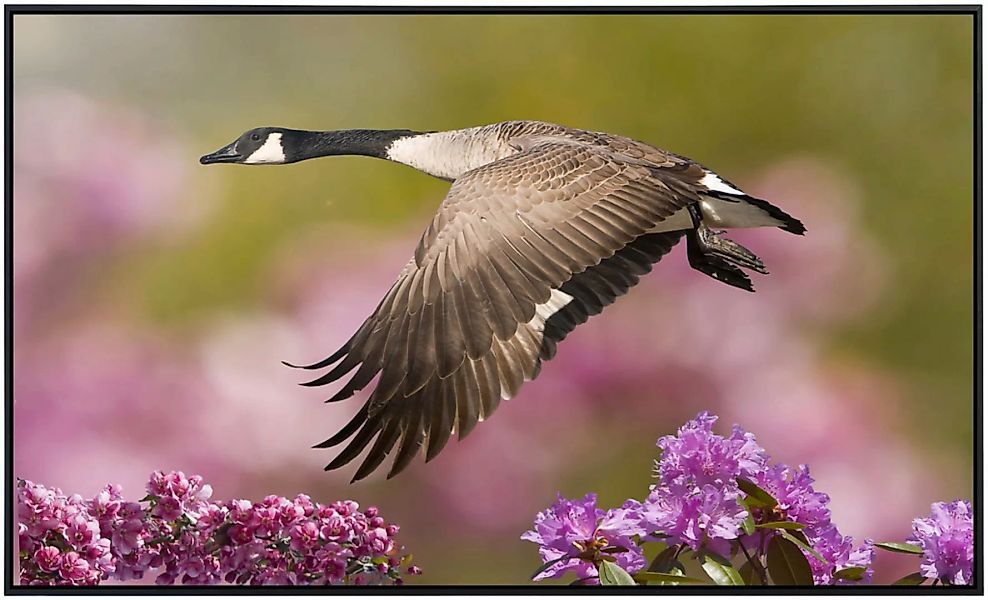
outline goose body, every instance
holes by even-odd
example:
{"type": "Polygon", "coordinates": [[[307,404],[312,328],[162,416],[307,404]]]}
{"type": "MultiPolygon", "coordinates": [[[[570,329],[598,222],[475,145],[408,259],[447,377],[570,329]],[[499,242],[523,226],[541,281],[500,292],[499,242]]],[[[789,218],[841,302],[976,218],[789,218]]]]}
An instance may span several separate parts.
{"type": "Polygon", "coordinates": [[[347,444],[326,470],[342,467],[370,447],[353,480],[368,476],[397,447],[389,478],[404,469],[423,446],[427,461],[437,456],[455,431],[461,439],[537,373],[569,332],[627,291],[685,236],[691,266],[729,285],[754,291],[742,268],[768,273],[756,255],[710,228],[768,227],[803,234],[803,224],[772,204],[751,196],[699,163],[630,138],[535,121],[511,121],[466,129],[423,133],[406,130],[350,130],[314,132],[268,127],[248,131],[232,143],[200,159],[202,163],[284,164],[324,156],[347,154],[370,156],[401,163],[453,183],[414,253],[374,312],[342,347],[327,358],[303,368],[330,370],[304,385],[324,385],[353,374],[329,402],[346,399],[378,377],[376,387],[352,420],[318,448],[347,444]]]}

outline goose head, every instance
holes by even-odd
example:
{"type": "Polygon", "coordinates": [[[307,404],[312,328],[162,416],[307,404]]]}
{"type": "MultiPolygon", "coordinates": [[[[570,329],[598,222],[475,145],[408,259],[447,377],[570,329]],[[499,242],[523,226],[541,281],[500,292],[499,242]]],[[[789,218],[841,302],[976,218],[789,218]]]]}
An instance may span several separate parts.
{"type": "Polygon", "coordinates": [[[199,159],[201,164],[226,163],[249,164],[282,164],[294,162],[302,158],[294,152],[296,137],[303,132],[277,127],[259,127],[247,131],[235,140],[212,153],[203,156],[199,159]]]}

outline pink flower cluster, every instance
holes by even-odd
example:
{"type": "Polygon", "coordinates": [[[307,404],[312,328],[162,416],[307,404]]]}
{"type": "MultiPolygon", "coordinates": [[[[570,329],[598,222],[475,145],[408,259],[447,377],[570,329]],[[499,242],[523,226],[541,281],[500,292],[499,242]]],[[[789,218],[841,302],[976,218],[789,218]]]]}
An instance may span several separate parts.
{"type": "Polygon", "coordinates": [[[115,570],[110,540],[102,534],[99,520],[91,513],[87,502],[80,495],[64,496],[59,489],[50,489],[22,480],[18,485],[17,496],[18,536],[22,568],[21,583],[28,584],[57,583],[71,585],[94,585],[115,570]]]}
{"type": "Polygon", "coordinates": [[[393,540],[400,527],[387,523],[373,506],[361,511],[357,503],[349,500],[322,505],[301,494],[292,499],[271,495],[257,503],[238,499],[222,503],[209,501],[213,491],[199,476],[155,471],[147,484],[147,495],[139,502],[123,501],[119,485],[110,484],[88,501],[77,495],[67,497],[59,490],[20,479],[17,489],[18,536],[21,585],[95,585],[105,580],[130,581],[156,573],[156,583],[213,584],[217,583],[302,585],[321,584],[401,584],[403,575],[421,573],[393,540]]]}

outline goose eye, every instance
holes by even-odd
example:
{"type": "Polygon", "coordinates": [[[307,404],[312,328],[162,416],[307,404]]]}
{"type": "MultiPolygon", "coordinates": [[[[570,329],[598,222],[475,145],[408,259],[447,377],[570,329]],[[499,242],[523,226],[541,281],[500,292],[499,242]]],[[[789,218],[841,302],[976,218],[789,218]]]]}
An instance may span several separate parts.
{"type": "Polygon", "coordinates": [[[251,133],[250,139],[253,141],[259,141],[260,139],[260,135],[257,133],[253,133],[252,135],[251,133]]]}

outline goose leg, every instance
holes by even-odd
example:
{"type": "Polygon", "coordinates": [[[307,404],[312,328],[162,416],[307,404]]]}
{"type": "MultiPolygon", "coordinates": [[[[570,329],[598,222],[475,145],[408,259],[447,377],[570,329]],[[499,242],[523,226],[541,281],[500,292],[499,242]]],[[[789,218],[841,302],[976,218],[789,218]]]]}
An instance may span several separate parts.
{"type": "Polygon", "coordinates": [[[691,204],[689,210],[694,226],[687,234],[687,257],[691,267],[729,285],[750,291],[754,291],[751,281],[739,266],[764,274],[768,272],[758,257],[738,243],[726,238],[703,223],[699,207],[691,204]]]}
{"type": "Polygon", "coordinates": [[[702,224],[695,231],[706,253],[711,253],[737,266],[746,268],[762,274],[769,274],[763,262],[753,253],[743,246],[721,235],[724,232],[717,232],[702,224]]]}

